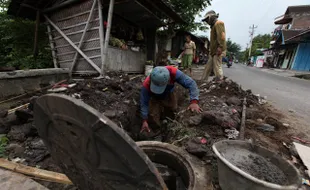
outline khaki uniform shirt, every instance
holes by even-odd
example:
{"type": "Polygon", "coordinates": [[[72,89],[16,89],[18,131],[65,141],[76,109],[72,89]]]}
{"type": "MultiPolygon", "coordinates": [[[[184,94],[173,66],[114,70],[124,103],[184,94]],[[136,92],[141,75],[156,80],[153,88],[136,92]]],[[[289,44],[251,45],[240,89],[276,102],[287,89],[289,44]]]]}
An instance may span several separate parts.
{"type": "Polygon", "coordinates": [[[189,43],[186,42],[184,46],[185,49],[184,52],[185,55],[193,55],[194,54],[194,50],[196,50],[196,47],[195,42],[192,41],[189,43]]]}
{"type": "Polygon", "coordinates": [[[227,47],[226,46],[226,37],[225,26],[223,22],[221,21],[217,21],[213,27],[212,26],[210,37],[210,53],[212,56],[216,55],[218,46],[219,47],[221,47],[223,51],[226,51],[227,47]]]}

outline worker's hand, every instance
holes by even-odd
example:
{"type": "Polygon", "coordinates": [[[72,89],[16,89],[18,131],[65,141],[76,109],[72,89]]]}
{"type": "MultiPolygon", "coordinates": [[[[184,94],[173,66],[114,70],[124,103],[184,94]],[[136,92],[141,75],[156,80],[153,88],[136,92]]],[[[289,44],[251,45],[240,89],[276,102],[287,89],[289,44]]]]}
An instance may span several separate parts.
{"type": "Polygon", "coordinates": [[[221,56],[223,52],[222,48],[220,47],[218,47],[217,50],[217,56],[221,56]]]}
{"type": "Polygon", "coordinates": [[[192,103],[188,108],[188,110],[191,110],[193,112],[202,113],[202,111],[203,111],[197,103],[192,103]]]}
{"type": "Polygon", "coordinates": [[[142,127],[140,133],[141,133],[145,131],[149,133],[152,131],[150,129],[147,121],[143,121],[142,127]]]}

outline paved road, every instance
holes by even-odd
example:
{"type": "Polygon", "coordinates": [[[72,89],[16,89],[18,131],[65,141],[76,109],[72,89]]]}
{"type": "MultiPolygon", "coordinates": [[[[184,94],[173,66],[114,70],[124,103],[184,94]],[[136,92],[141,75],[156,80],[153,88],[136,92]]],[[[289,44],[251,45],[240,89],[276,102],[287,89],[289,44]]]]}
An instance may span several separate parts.
{"type": "Polygon", "coordinates": [[[297,116],[299,116],[303,118],[310,129],[310,81],[299,79],[298,78],[281,76],[275,74],[262,71],[258,68],[248,67],[240,64],[236,65],[229,69],[224,66],[224,75],[239,83],[245,89],[251,89],[254,94],[259,94],[262,96],[267,96],[268,101],[271,101],[274,106],[279,109],[285,112],[289,112],[289,110],[296,111],[297,116]]]}

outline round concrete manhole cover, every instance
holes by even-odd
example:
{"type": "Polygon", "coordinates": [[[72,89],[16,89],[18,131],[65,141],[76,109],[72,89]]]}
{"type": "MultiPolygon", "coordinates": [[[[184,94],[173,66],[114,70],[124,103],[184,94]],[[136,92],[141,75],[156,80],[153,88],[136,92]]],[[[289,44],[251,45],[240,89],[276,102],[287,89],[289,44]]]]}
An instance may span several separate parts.
{"type": "Polygon", "coordinates": [[[34,108],[35,120],[35,126],[37,127],[39,134],[43,139],[53,158],[62,169],[64,173],[68,176],[79,189],[84,190],[106,189],[119,190],[133,190],[166,189],[166,186],[158,171],[146,155],[126,133],[102,114],[84,103],[78,100],[62,95],[46,95],[39,98],[36,103],[34,108]]]}

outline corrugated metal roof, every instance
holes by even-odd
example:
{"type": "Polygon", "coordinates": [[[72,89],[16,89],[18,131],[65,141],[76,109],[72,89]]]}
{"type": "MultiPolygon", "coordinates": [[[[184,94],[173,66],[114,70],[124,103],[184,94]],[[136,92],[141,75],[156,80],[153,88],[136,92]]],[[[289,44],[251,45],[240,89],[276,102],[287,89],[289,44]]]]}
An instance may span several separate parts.
{"type": "MultiPolygon", "coordinates": [[[[10,15],[16,16],[29,19],[31,20],[35,20],[36,16],[36,9],[43,10],[51,7],[56,4],[54,3],[59,3],[59,1],[57,0],[12,0],[9,6],[8,12],[6,12],[10,15]]],[[[153,0],[116,0],[115,2],[115,6],[116,10],[118,5],[119,6],[126,3],[135,2],[141,4],[143,8],[147,10],[148,12],[152,14],[153,18],[155,19],[159,12],[161,16],[164,14],[166,17],[164,18],[169,18],[179,23],[184,23],[184,21],[174,10],[161,0],[151,1],[153,0]]],[[[129,11],[127,10],[133,7],[131,7],[127,7],[124,9],[118,11],[129,11]]],[[[132,14],[139,15],[139,12],[132,12],[132,14]]],[[[107,2],[104,3],[107,4],[107,2]]]]}

